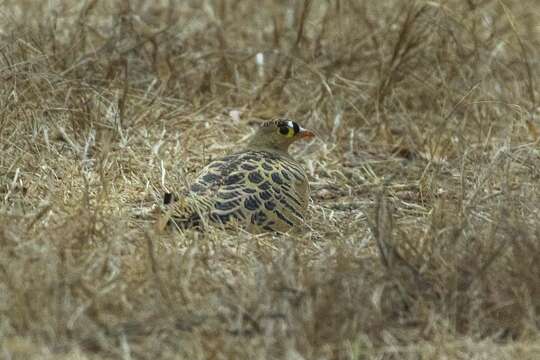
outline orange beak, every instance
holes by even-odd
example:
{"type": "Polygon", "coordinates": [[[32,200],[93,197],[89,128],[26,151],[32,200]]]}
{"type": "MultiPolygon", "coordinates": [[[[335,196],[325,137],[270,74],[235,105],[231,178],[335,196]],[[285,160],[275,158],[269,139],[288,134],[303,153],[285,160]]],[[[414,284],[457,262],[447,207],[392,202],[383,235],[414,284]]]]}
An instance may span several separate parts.
{"type": "Polygon", "coordinates": [[[302,128],[301,127],[297,135],[297,136],[302,139],[310,139],[315,137],[315,134],[312,132],[306,129],[302,128]]]}

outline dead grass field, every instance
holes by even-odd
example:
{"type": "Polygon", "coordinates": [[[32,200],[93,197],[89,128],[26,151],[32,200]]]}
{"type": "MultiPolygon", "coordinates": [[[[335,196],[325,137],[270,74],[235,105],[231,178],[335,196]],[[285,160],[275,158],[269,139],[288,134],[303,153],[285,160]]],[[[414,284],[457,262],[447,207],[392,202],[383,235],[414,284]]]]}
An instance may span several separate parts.
{"type": "Polygon", "coordinates": [[[539,143],[540,5],[537,0],[357,1],[285,1],[1,0],[0,15],[0,358],[9,359],[467,359],[539,359],[540,355],[540,154],[539,143]],[[151,225],[163,192],[183,188],[207,161],[236,149],[252,132],[251,122],[285,115],[318,132],[320,139],[293,149],[309,173],[313,193],[308,229],[297,236],[254,235],[221,231],[157,234],[151,225]],[[264,55],[264,65],[256,64],[257,53],[264,55]]]}

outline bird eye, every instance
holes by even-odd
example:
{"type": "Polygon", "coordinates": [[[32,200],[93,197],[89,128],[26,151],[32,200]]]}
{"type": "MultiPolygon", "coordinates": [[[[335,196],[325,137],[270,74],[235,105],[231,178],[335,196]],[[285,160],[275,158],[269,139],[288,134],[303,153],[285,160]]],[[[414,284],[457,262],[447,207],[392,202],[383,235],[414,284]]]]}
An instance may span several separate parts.
{"type": "Polygon", "coordinates": [[[283,135],[288,135],[290,128],[286,126],[281,126],[283,127],[279,127],[279,132],[283,135]]]}
{"type": "Polygon", "coordinates": [[[281,120],[277,122],[277,124],[279,133],[289,138],[293,138],[299,131],[300,129],[298,124],[290,120],[281,120]]]}

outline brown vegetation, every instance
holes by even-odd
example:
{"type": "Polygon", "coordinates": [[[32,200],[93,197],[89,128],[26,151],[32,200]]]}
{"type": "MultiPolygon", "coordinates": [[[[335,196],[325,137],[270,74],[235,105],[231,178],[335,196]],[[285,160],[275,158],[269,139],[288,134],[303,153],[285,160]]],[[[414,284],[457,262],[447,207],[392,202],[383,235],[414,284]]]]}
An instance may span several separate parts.
{"type": "Polygon", "coordinates": [[[3,0],[0,17],[0,358],[96,359],[101,358],[286,359],[537,359],[540,355],[540,272],[539,109],[540,7],[537,0],[357,1],[222,1],[62,0],[55,1],[3,0]],[[288,116],[319,132],[319,140],[294,149],[309,173],[313,198],[308,229],[299,236],[254,235],[221,231],[156,234],[152,228],[153,210],[164,192],[182,188],[208,160],[232,150],[251,133],[250,122],[279,115],[288,116]],[[257,53],[264,54],[264,66],[256,65],[257,53]]]}

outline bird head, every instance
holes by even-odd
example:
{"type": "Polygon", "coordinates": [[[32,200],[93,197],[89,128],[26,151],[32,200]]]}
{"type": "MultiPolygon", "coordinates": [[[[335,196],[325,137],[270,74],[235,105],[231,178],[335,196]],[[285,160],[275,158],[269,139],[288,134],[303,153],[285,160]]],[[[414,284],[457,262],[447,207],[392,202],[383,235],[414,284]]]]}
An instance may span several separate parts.
{"type": "Polygon", "coordinates": [[[294,142],[301,139],[309,139],[315,137],[314,133],[302,127],[297,123],[288,119],[281,118],[280,119],[264,122],[251,137],[247,145],[247,149],[262,150],[267,150],[287,153],[289,146],[294,142]]]}

